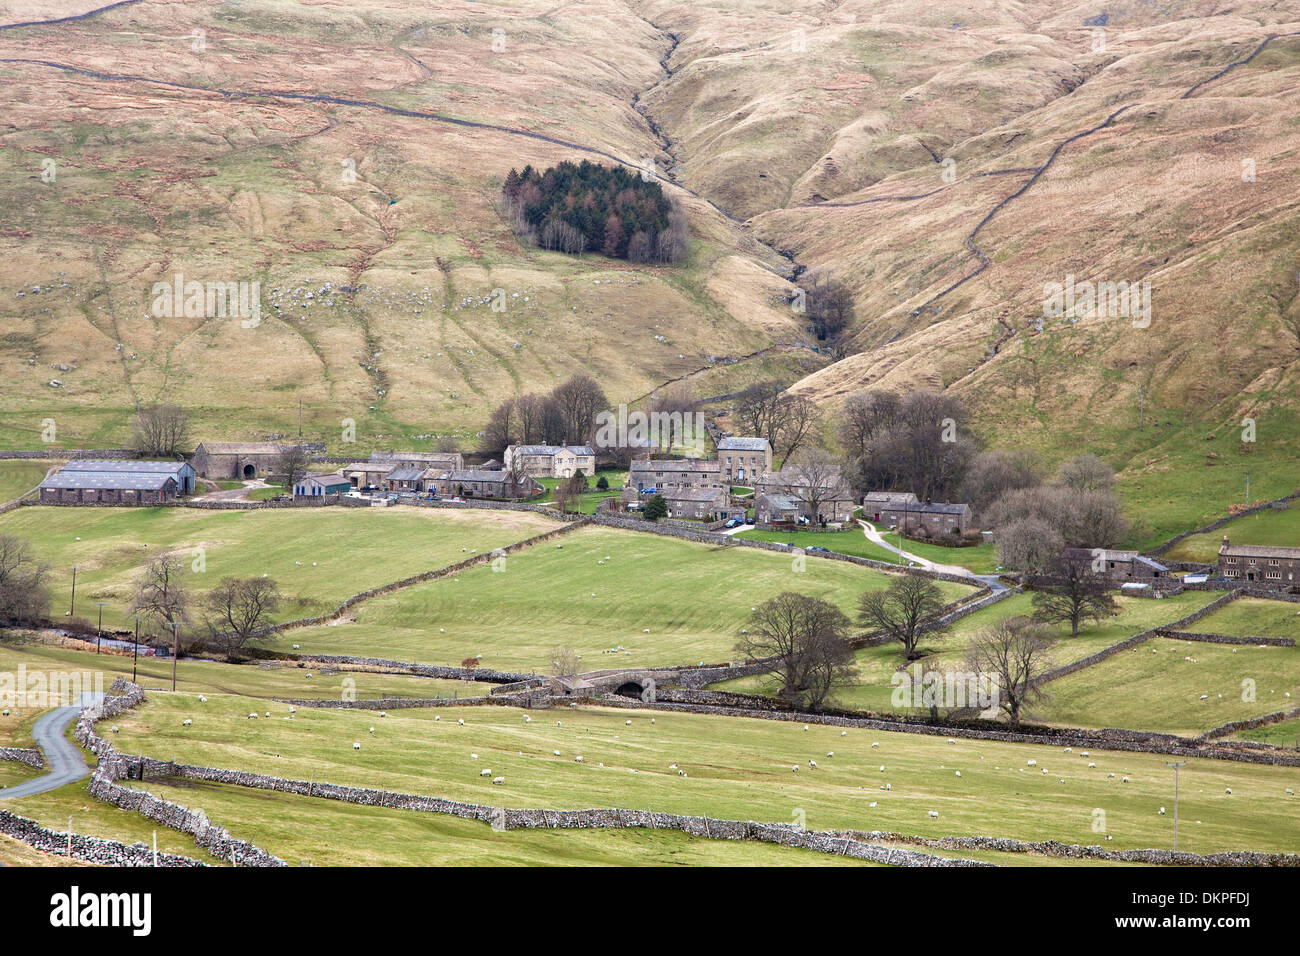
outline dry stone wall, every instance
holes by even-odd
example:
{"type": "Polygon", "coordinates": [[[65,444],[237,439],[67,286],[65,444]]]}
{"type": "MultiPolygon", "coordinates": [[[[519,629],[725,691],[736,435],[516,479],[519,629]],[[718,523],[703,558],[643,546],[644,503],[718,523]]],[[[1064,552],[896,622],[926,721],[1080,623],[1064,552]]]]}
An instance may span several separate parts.
{"type": "MultiPolygon", "coordinates": [[[[186,856],[163,853],[154,854],[148,846],[142,843],[129,844],[73,833],[71,839],[71,859],[80,860],[99,865],[119,867],[199,867],[206,865],[186,856]]],[[[0,832],[46,854],[68,857],[69,833],[50,830],[34,821],[0,809],[0,832]]]]}
{"type": "Polygon", "coordinates": [[[0,748],[0,760],[24,763],[36,769],[45,769],[45,763],[40,751],[36,749],[18,748],[0,748]]]}

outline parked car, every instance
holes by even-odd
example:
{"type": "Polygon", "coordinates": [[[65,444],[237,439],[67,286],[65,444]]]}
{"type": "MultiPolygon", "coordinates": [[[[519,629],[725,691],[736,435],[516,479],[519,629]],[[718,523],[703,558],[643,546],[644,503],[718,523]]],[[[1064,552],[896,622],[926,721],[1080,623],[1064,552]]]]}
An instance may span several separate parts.
{"type": "Polygon", "coordinates": [[[812,546],[805,548],[805,552],[830,553],[830,549],[822,546],[812,546]]]}
{"type": "Polygon", "coordinates": [[[740,517],[734,517],[725,522],[724,527],[730,529],[741,526],[744,522],[740,517]]]}

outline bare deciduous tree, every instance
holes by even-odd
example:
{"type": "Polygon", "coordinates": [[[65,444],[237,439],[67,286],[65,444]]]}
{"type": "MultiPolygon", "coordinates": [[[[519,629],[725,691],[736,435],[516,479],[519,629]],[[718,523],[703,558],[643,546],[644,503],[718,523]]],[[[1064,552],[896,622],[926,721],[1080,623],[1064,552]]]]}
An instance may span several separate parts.
{"type": "Polygon", "coordinates": [[[294,487],[310,470],[311,463],[309,455],[305,447],[297,445],[290,445],[283,449],[277,459],[276,471],[283,481],[288,492],[292,493],[294,487]]]}
{"type": "Polygon", "coordinates": [[[264,638],[269,615],[278,608],[283,599],[274,579],[255,577],[243,579],[227,576],[208,594],[203,603],[206,611],[206,623],[210,637],[229,656],[233,658],[248,642],[264,638]]]}
{"type": "Polygon", "coordinates": [[[563,435],[561,440],[572,443],[585,443],[592,439],[597,413],[608,409],[608,401],[604,392],[596,381],[589,375],[579,373],[557,387],[551,395],[558,410],[562,424],[563,435]]]}
{"type": "Polygon", "coordinates": [[[1046,622],[1068,622],[1071,626],[1071,636],[1077,637],[1082,623],[1085,619],[1097,621],[1118,612],[1118,605],[1111,591],[1112,583],[1109,577],[1095,569],[1093,558],[1062,555],[1050,565],[1045,574],[1033,580],[1035,592],[1032,599],[1036,617],[1046,622]]]}
{"type": "Polygon", "coordinates": [[[762,665],[781,682],[778,695],[795,707],[817,710],[824,706],[835,689],[848,683],[852,677],[852,649],[847,639],[848,619],[839,608],[823,600],[793,592],[784,592],[760,605],[752,614],[750,630],[735,647],[745,659],[762,665]]]}
{"type": "Polygon", "coordinates": [[[849,494],[843,483],[841,467],[831,454],[820,448],[810,448],[803,451],[787,462],[781,470],[781,491],[791,496],[802,505],[811,521],[816,522],[820,520],[823,506],[828,502],[849,494]]]}
{"type": "Polygon", "coordinates": [[[1019,727],[1021,712],[1028,704],[1045,697],[1039,682],[1044,668],[1051,635],[1050,629],[1025,617],[1007,617],[976,632],[967,652],[968,667],[975,673],[989,675],[997,680],[1000,707],[1007,712],[1012,728],[1019,727]]]}
{"type": "Polygon", "coordinates": [[[1064,541],[1059,531],[1044,520],[1034,517],[1026,517],[1013,520],[1007,524],[998,526],[995,537],[1000,564],[1004,567],[1023,572],[1029,581],[1054,561],[1064,548],[1064,541]]]}
{"type": "Polygon", "coordinates": [[[48,569],[36,561],[27,542],[13,535],[0,535],[0,622],[15,624],[32,624],[44,618],[48,612],[51,598],[48,582],[48,569]]]}
{"type": "Polygon", "coordinates": [[[940,634],[948,627],[936,618],[946,605],[941,589],[933,581],[920,575],[908,574],[895,579],[886,589],[866,592],[859,600],[859,623],[903,644],[905,659],[912,660],[917,657],[917,646],[922,633],[940,634]]]}
{"type": "Polygon", "coordinates": [[[151,633],[166,637],[172,636],[172,624],[183,622],[188,615],[190,600],[189,592],[184,583],[180,560],[175,555],[163,553],[156,556],[145,566],[136,586],[127,613],[145,618],[146,628],[158,628],[151,633]]]}
{"type": "Polygon", "coordinates": [[[153,457],[170,458],[177,457],[187,450],[188,436],[188,417],[182,408],[172,404],[156,404],[139,409],[133,419],[131,445],[134,451],[142,457],[153,457]]]}
{"type": "Polygon", "coordinates": [[[1084,453],[1068,460],[1061,465],[1056,479],[1060,485],[1079,491],[1089,491],[1112,492],[1115,486],[1115,474],[1112,468],[1096,455],[1089,453],[1084,453]]]}
{"type": "Polygon", "coordinates": [[[580,661],[576,652],[572,647],[565,645],[559,645],[551,649],[549,656],[549,670],[552,676],[559,678],[574,678],[579,672],[580,661]]]}

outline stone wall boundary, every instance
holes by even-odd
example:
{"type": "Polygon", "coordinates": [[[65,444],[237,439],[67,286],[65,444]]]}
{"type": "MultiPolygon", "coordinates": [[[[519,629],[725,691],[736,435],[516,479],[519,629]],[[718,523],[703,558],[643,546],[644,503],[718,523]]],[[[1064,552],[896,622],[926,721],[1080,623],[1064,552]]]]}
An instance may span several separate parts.
{"type": "MultiPolygon", "coordinates": [[[[155,858],[151,849],[144,843],[130,844],[74,833],[71,837],[71,859],[84,861],[99,865],[119,867],[201,867],[208,865],[186,856],[159,852],[155,858]]],[[[28,818],[0,809],[0,832],[41,852],[57,856],[68,857],[69,836],[67,832],[53,831],[28,818]]]]}
{"type": "Polygon", "coordinates": [[[0,748],[0,760],[23,763],[39,770],[45,769],[45,763],[42,753],[36,748],[10,748],[0,748]]]}

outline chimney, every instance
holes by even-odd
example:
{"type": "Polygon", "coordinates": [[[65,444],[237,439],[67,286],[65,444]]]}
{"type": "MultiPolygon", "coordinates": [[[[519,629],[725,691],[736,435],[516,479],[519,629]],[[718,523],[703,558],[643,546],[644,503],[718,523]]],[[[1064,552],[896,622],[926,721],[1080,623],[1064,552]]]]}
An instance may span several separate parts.
{"type": "Polygon", "coordinates": [[[1229,537],[1225,534],[1222,539],[1221,551],[1227,549],[1229,546],[1229,537]]]}

